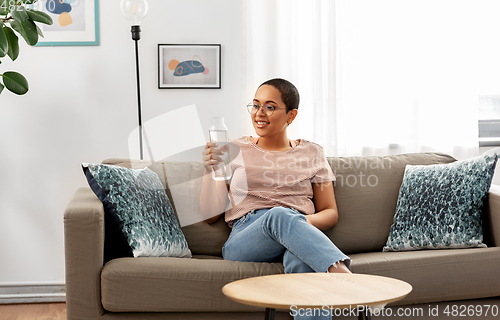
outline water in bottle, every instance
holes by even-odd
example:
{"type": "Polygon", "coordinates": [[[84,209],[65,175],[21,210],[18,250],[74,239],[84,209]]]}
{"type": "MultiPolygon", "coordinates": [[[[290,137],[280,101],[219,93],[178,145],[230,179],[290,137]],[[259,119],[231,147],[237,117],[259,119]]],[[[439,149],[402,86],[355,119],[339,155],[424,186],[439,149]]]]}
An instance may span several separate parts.
{"type": "Polygon", "coordinates": [[[224,117],[213,117],[211,125],[209,132],[210,142],[213,142],[217,144],[217,149],[222,151],[223,153],[221,156],[221,161],[214,165],[213,166],[212,176],[214,180],[218,180],[218,181],[230,179],[231,175],[230,166],[229,143],[227,128],[224,123],[224,117]]]}

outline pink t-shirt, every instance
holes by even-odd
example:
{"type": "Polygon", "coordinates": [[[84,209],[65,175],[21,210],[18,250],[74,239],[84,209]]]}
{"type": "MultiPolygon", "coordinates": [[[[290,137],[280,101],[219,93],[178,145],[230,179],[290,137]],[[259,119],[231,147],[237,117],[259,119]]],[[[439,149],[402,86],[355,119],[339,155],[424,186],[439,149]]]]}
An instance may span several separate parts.
{"type": "Polygon", "coordinates": [[[292,140],[292,149],[285,151],[270,151],[261,148],[253,142],[250,137],[244,137],[230,141],[239,147],[239,153],[231,163],[232,177],[230,183],[229,198],[230,200],[226,208],[225,219],[231,225],[233,220],[240,218],[252,210],[270,208],[278,206],[294,208],[305,214],[315,214],[315,208],[312,200],[313,196],[312,183],[318,183],[334,181],[335,177],[327,161],[322,147],[315,143],[302,139],[297,146],[292,140]]]}

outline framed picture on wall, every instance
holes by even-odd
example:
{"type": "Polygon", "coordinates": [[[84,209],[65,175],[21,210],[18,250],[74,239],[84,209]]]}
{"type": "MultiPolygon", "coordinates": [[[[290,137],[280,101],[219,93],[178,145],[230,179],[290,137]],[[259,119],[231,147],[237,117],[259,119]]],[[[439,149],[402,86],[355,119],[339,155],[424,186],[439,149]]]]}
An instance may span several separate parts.
{"type": "Polygon", "coordinates": [[[185,89],[204,88],[221,89],[221,44],[200,44],[196,45],[192,44],[158,44],[158,89],[185,89]]]}
{"type": "Polygon", "coordinates": [[[40,0],[33,5],[34,9],[42,11],[46,13],[53,19],[53,25],[41,25],[40,27],[44,36],[35,46],[86,46],[99,45],[99,11],[98,0],[40,0]]]}

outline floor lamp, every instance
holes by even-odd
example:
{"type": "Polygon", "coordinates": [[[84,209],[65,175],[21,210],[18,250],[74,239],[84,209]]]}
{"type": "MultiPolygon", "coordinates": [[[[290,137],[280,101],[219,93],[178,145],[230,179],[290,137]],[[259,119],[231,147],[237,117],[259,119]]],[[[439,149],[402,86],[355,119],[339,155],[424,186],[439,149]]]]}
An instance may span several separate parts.
{"type": "Polygon", "coordinates": [[[146,0],[122,0],[120,4],[121,11],[125,18],[131,22],[131,28],[132,38],[135,42],[136,73],[137,85],[138,116],[139,128],[140,159],[143,160],[143,155],[142,136],[143,132],[142,123],[141,100],[140,93],[140,82],[139,65],[138,44],[138,40],[140,40],[140,24],[142,20],[148,11],[148,4],[146,0]]]}

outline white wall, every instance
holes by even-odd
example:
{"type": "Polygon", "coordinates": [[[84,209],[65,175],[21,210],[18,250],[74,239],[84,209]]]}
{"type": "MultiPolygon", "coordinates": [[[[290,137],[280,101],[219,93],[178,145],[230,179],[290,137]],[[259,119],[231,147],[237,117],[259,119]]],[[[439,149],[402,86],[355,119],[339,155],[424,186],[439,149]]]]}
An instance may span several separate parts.
{"type": "MultiPolygon", "coordinates": [[[[98,162],[111,157],[128,157],[128,136],[137,125],[137,114],[134,45],[131,37],[129,23],[119,13],[119,0],[101,0],[100,5],[100,46],[78,47],[31,47],[21,44],[20,57],[13,63],[4,58],[0,71],[15,70],[25,75],[30,83],[30,91],[24,96],[16,96],[5,90],[0,97],[0,283],[27,282],[64,282],[63,211],[76,189],[87,185],[80,166],[81,162],[98,162]]],[[[204,132],[207,132],[211,115],[225,115],[229,129],[235,136],[240,135],[238,124],[239,112],[248,98],[242,97],[242,17],[242,1],[220,0],[185,0],[179,1],[149,0],[150,10],[142,24],[142,38],[139,43],[141,64],[141,88],[144,122],[166,112],[196,103],[204,132]],[[157,44],[222,44],[222,89],[194,89],[157,90],[157,44]]],[[[175,137],[165,137],[165,144],[171,139],[180,139],[189,132],[188,128],[175,137]]]]}

